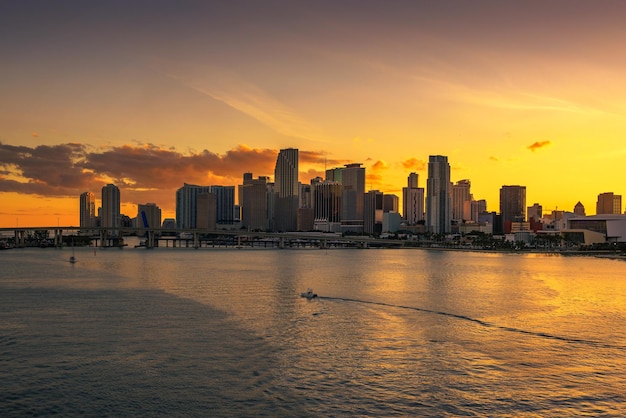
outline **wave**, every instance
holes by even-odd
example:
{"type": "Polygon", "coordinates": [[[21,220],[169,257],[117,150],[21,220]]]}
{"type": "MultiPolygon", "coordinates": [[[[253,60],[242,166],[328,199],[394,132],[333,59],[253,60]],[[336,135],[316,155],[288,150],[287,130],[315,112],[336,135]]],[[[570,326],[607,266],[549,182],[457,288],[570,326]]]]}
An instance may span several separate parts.
{"type": "Polygon", "coordinates": [[[483,327],[496,329],[514,333],[522,334],[542,338],[572,343],[590,345],[596,347],[611,349],[626,350],[626,346],[614,345],[598,341],[581,338],[561,336],[553,334],[505,326],[464,315],[448,312],[418,307],[404,305],[400,305],[383,302],[372,301],[341,297],[317,296],[321,299],[350,302],[364,304],[383,306],[393,308],[410,310],[438,315],[444,316],[475,323],[483,327]]]}

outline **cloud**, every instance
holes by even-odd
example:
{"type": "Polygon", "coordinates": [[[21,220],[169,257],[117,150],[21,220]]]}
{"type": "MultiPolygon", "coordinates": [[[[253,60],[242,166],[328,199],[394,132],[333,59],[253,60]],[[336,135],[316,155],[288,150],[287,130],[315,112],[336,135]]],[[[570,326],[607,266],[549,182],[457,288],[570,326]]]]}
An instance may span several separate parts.
{"type": "Polygon", "coordinates": [[[31,137],[37,138],[39,137],[39,133],[35,132],[34,131],[31,135],[33,136],[31,137]]]}
{"type": "Polygon", "coordinates": [[[496,162],[500,161],[498,160],[500,159],[494,156],[490,156],[489,159],[490,160],[496,162]]]}
{"type": "Polygon", "coordinates": [[[387,169],[388,168],[387,163],[381,160],[377,160],[371,167],[372,170],[375,171],[379,171],[387,169]]]}
{"type": "Polygon", "coordinates": [[[534,152],[536,150],[542,148],[551,144],[552,143],[548,140],[544,141],[539,141],[535,142],[526,148],[534,152]]]}
{"type": "Polygon", "coordinates": [[[426,161],[417,159],[415,158],[411,158],[406,160],[401,163],[404,168],[407,169],[422,171],[426,169],[427,165],[426,161]]]}

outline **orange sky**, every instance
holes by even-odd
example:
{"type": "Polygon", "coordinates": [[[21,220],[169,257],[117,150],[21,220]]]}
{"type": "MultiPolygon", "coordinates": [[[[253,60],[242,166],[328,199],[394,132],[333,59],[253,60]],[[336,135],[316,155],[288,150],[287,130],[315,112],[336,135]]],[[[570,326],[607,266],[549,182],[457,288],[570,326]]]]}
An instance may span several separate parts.
{"type": "Polygon", "coordinates": [[[626,6],[621,2],[530,1],[522,2],[466,1],[328,2],[310,3],[277,1],[224,4],[183,1],[171,5],[112,2],[96,5],[71,0],[54,5],[26,0],[3,6],[0,24],[0,226],[78,225],[78,195],[87,190],[99,195],[102,185],[112,181],[120,187],[124,214],[136,216],[136,203],[156,202],[168,217],[173,217],[175,190],[185,182],[208,185],[237,185],[245,171],[272,176],[278,149],[292,147],[300,149],[301,182],[306,182],[329,166],[361,161],[367,169],[368,187],[399,195],[410,171],[418,171],[422,188],[426,182],[425,162],[429,155],[447,155],[452,167],[452,180],[471,179],[474,198],[487,200],[489,210],[498,211],[499,187],[516,183],[527,186],[527,206],[540,202],[545,210],[570,210],[580,200],[592,215],[599,192],[626,194],[624,183],[626,116],[626,56],[622,53],[626,30],[626,6]]]}

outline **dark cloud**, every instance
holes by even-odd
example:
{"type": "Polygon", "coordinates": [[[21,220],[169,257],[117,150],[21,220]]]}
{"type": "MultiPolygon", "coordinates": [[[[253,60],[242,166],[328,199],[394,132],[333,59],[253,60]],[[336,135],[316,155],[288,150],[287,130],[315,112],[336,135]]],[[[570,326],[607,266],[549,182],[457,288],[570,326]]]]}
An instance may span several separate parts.
{"type": "MultiPolygon", "coordinates": [[[[153,144],[124,145],[103,149],[95,149],[82,144],[70,143],[51,146],[43,145],[32,147],[7,145],[0,142],[0,192],[11,192],[56,197],[76,197],[84,191],[92,191],[98,196],[103,185],[112,182],[120,188],[123,202],[154,202],[163,207],[172,208],[176,189],[185,183],[205,185],[240,185],[243,172],[251,172],[256,176],[268,176],[272,179],[278,150],[270,149],[255,149],[241,145],[222,154],[207,151],[181,153],[172,148],[162,148],[153,144]]],[[[309,171],[300,172],[303,183],[317,176],[323,177],[324,152],[300,151],[300,162],[312,167],[305,167],[309,171]]],[[[340,160],[331,160],[330,164],[338,164],[340,160]]]]}
{"type": "Polygon", "coordinates": [[[542,148],[551,144],[552,143],[548,140],[544,141],[538,141],[532,144],[527,147],[528,149],[534,152],[536,150],[542,148]]]}

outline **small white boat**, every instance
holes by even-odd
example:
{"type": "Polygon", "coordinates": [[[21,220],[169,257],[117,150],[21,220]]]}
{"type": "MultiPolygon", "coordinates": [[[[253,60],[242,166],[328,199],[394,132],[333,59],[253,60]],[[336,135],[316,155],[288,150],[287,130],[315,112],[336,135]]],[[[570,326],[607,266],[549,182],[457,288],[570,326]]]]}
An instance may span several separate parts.
{"type": "Polygon", "coordinates": [[[309,300],[317,297],[318,295],[312,291],[313,290],[309,288],[306,292],[302,292],[301,294],[301,298],[302,297],[309,299],[309,300]]]}

